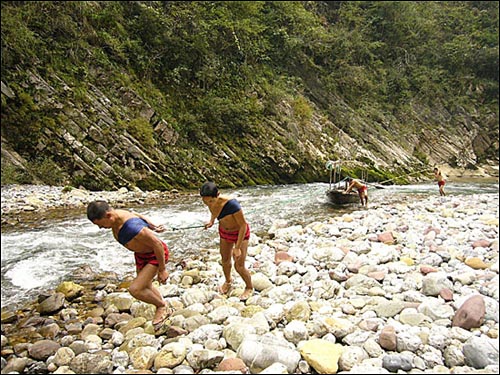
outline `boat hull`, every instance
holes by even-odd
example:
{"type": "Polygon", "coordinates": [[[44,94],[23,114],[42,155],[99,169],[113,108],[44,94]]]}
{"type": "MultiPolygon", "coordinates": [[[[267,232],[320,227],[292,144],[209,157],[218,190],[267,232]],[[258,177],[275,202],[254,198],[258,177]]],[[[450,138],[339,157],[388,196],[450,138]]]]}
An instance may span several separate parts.
{"type": "Polygon", "coordinates": [[[353,192],[346,193],[345,191],[341,190],[327,190],[326,194],[330,203],[338,205],[343,205],[347,204],[360,203],[359,195],[357,193],[353,192]]]}

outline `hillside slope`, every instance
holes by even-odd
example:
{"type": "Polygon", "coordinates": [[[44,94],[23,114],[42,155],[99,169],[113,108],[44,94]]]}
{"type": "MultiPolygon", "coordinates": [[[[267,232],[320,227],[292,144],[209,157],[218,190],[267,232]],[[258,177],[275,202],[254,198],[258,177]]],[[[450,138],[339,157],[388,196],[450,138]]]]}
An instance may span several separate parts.
{"type": "Polygon", "coordinates": [[[326,161],[343,160],[343,175],[359,175],[366,170],[370,181],[392,180],[403,183],[408,175],[416,177],[435,165],[498,177],[498,2],[463,2],[410,3],[368,2],[232,2],[2,2],[2,182],[64,184],[95,189],[111,189],[123,186],[137,186],[144,189],[194,188],[209,178],[224,186],[327,181],[326,161]],[[469,55],[474,54],[474,65],[470,65],[469,55]]]}

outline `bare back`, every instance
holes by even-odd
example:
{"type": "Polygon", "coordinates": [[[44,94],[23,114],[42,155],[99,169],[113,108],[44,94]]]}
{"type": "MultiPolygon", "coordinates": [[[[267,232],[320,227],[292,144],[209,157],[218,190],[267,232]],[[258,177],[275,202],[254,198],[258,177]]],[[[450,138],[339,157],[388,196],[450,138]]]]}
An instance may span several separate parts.
{"type": "MultiPolygon", "coordinates": [[[[140,253],[147,253],[153,251],[156,242],[160,241],[147,226],[140,230],[140,232],[124,245],[129,250],[140,253]]],[[[142,215],[125,210],[119,209],[115,209],[115,221],[112,228],[113,235],[117,241],[118,239],[118,235],[125,222],[130,219],[136,217],[141,218],[150,224],[142,215]]]]}
{"type": "Polygon", "coordinates": [[[352,183],[353,188],[359,189],[364,187],[364,183],[363,185],[360,181],[356,180],[352,180],[351,185],[352,183]]]}
{"type": "Polygon", "coordinates": [[[350,183],[346,191],[347,192],[353,191],[351,190],[354,188],[355,188],[359,190],[364,188],[366,186],[358,180],[354,179],[350,182],[350,183]]]}
{"type": "Polygon", "coordinates": [[[439,182],[441,182],[445,180],[444,177],[440,171],[436,172],[435,173],[435,180],[439,182]]]}

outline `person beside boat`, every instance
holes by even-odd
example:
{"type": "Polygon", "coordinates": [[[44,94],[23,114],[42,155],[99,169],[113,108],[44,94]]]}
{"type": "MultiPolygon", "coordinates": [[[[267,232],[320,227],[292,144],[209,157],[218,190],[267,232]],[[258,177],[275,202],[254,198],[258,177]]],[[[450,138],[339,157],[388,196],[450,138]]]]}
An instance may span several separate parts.
{"type": "Polygon", "coordinates": [[[446,181],[444,176],[440,170],[436,167],[435,169],[434,167],[434,175],[436,182],[437,180],[440,195],[442,196],[446,196],[446,192],[445,194],[444,188],[446,181]]]}
{"type": "Polygon", "coordinates": [[[234,267],[245,283],[245,290],[240,296],[240,301],[246,301],[254,292],[250,272],[245,268],[245,263],[250,235],[250,228],[244,217],[242,208],[236,199],[220,195],[217,187],[214,182],[208,181],[203,184],[200,189],[200,194],[204,204],[208,206],[211,214],[210,221],[205,224],[205,229],[212,227],[217,218],[219,222],[220,248],[220,252],[222,259],[222,265],[225,281],[219,288],[220,294],[228,294],[232,287],[231,269],[232,265],[231,257],[234,258],[234,267]]]}
{"type": "Polygon", "coordinates": [[[368,191],[367,193],[368,188],[366,184],[364,184],[359,180],[348,177],[346,180],[349,184],[345,192],[348,193],[353,189],[355,188],[357,189],[360,200],[362,206],[367,206],[368,200],[368,191]]]}

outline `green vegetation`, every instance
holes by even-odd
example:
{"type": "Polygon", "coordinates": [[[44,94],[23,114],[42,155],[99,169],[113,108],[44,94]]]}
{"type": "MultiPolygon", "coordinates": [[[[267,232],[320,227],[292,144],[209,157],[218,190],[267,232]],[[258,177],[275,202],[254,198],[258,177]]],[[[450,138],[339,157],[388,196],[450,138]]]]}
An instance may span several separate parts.
{"type": "MultiPolygon", "coordinates": [[[[1,136],[30,163],[41,159],[39,176],[45,183],[57,184],[70,175],[72,185],[95,189],[112,187],[119,179],[111,173],[102,181],[93,175],[83,175],[67,152],[50,143],[44,149],[38,148],[40,138],[60,134],[68,108],[55,107],[52,102],[38,99],[42,94],[81,111],[93,126],[98,126],[108,146],[125,130],[137,139],[161,168],[164,177],[144,176],[122,165],[121,170],[131,183],[148,189],[197,186],[200,179],[209,174],[227,185],[313,181],[320,178],[318,170],[324,171],[324,160],[313,160],[298,146],[297,137],[306,138],[308,134],[294,134],[294,128],[306,129],[315,118],[322,117],[322,133],[338,139],[339,128],[376,154],[377,148],[365,139],[365,134],[382,135],[394,143],[409,142],[410,136],[430,138],[443,132],[454,134],[471,121],[481,126],[481,140],[472,144],[480,160],[498,160],[498,12],[498,2],[484,1],[395,2],[383,1],[294,1],[274,2],[252,1],[35,1],[1,1],[2,81],[15,93],[12,99],[2,94],[1,136]],[[180,136],[175,147],[163,144],[153,129],[159,119],[165,120],[180,136]],[[113,101],[106,116],[113,121],[102,122],[92,104],[100,98],[94,87],[113,101]],[[142,115],[136,99],[147,102],[155,114],[151,119],[142,115]],[[281,160],[274,147],[281,147],[297,161],[281,160]],[[224,159],[219,150],[232,149],[238,155],[224,159]],[[124,91],[138,96],[125,104],[121,98],[124,91]],[[194,159],[176,160],[178,153],[198,156],[194,159]],[[46,82],[35,82],[33,76],[40,76],[46,82]],[[166,160],[156,154],[155,148],[164,153],[166,160]],[[184,166],[192,162],[195,173],[184,166]]],[[[373,177],[381,180],[390,178],[392,172],[378,170],[368,163],[373,177]]],[[[425,164],[429,160],[420,147],[408,154],[425,164]]],[[[17,174],[2,163],[2,184],[5,171],[15,182],[17,174]]],[[[92,140],[84,142],[95,154],[100,150],[92,140]]],[[[111,160],[108,165],[120,164],[120,160],[111,160]]],[[[18,182],[28,177],[21,173],[18,182]]],[[[89,127],[79,121],[75,126],[89,127]]]]}
{"type": "Polygon", "coordinates": [[[153,129],[150,123],[146,119],[142,118],[137,118],[130,121],[127,125],[127,131],[144,145],[147,146],[153,147],[156,143],[153,137],[153,129]]]}
{"type": "Polygon", "coordinates": [[[1,170],[1,185],[14,184],[30,184],[33,179],[26,171],[16,167],[12,164],[5,163],[2,157],[1,170]]]}

